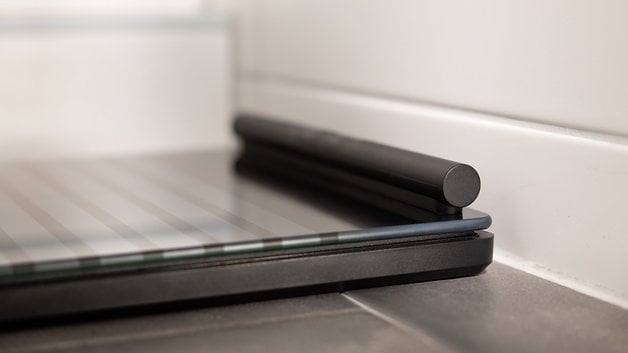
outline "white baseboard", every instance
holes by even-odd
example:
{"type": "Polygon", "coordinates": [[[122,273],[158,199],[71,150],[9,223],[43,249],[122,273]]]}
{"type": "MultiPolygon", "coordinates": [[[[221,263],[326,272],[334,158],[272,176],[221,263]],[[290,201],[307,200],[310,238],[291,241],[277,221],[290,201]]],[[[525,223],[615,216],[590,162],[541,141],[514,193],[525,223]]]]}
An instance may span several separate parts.
{"type": "Polygon", "coordinates": [[[496,259],[579,291],[628,308],[628,223],[625,218],[628,195],[628,138],[521,121],[504,117],[370,95],[366,93],[345,91],[268,77],[242,76],[238,86],[238,108],[324,128],[400,147],[469,163],[477,168],[482,178],[482,192],[473,206],[491,214],[494,221],[491,231],[496,235],[496,259]]]}

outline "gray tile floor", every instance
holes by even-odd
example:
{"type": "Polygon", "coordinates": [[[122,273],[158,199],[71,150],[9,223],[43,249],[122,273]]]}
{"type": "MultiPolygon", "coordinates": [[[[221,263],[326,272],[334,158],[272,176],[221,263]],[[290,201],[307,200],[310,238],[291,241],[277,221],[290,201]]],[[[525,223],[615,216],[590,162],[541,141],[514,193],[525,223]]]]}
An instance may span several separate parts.
{"type": "Polygon", "coordinates": [[[369,289],[340,293],[319,295],[105,320],[0,333],[0,347],[3,352],[44,352],[65,351],[88,352],[114,351],[125,352],[322,352],[448,352],[457,351],[480,352],[628,352],[628,311],[499,264],[492,264],[484,274],[474,277],[369,289]]]}

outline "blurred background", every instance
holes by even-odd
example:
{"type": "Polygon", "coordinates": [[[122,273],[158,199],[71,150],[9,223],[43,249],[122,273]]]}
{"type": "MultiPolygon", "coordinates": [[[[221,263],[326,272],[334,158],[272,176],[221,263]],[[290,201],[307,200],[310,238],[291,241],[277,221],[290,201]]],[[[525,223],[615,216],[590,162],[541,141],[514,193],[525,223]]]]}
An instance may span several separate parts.
{"type": "Polygon", "coordinates": [[[493,215],[497,260],[628,308],[628,231],[625,219],[628,191],[628,1],[519,0],[442,1],[270,0],[90,0],[1,0],[0,5],[0,160],[134,154],[234,146],[229,127],[233,111],[247,111],[304,123],[421,152],[470,163],[479,170],[483,182],[481,195],[473,206],[493,215]]]}
{"type": "Polygon", "coordinates": [[[228,137],[227,117],[230,111],[231,66],[229,24],[229,5],[224,1],[202,0],[93,0],[2,0],[0,4],[0,160],[75,155],[110,155],[196,148],[224,145],[228,137]]]}

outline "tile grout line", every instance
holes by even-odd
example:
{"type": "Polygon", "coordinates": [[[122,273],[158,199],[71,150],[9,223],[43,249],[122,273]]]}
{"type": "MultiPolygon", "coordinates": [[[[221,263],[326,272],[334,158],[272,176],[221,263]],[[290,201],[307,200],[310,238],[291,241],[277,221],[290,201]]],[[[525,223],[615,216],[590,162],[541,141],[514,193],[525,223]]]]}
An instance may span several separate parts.
{"type": "Polygon", "coordinates": [[[178,328],[157,330],[146,332],[134,332],[122,334],[116,334],[106,337],[98,337],[89,339],[79,338],[72,338],[64,341],[58,339],[53,343],[36,344],[29,347],[22,347],[15,349],[9,348],[8,352],[23,353],[62,351],[73,349],[94,347],[119,344],[159,338],[169,338],[184,335],[196,334],[204,332],[243,328],[273,323],[306,319],[311,318],[321,318],[362,312],[356,308],[347,308],[345,309],[336,309],[315,313],[306,313],[296,314],[279,317],[274,317],[250,320],[242,322],[235,322],[225,325],[211,325],[205,326],[201,325],[178,328]]]}
{"type": "Polygon", "coordinates": [[[360,301],[349,294],[342,292],[341,295],[351,303],[368,313],[414,337],[431,347],[437,347],[439,350],[449,352],[454,352],[454,350],[435,339],[415,328],[395,318],[375,309],[367,304],[360,301]]]}

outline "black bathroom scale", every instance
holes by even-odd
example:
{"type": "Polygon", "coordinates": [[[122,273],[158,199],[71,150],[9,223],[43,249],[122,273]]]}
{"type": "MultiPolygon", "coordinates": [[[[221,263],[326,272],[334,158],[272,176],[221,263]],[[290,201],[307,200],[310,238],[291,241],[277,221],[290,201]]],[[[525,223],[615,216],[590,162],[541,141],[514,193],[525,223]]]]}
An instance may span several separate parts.
{"type": "Polygon", "coordinates": [[[2,165],[0,173],[0,321],[6,323],[24,320],[190,302],[219,303],[229,300],[251,300],[472,275],[480,273],[492,260],[493,236],[484,230],[490,226],[490,216],[466,207],[477,197],[480,186],[478,173],[468,165],[257,117],[239,116],[234,127],[242,142],[239,149],[111,159],[61,161],[2,165]]]}

